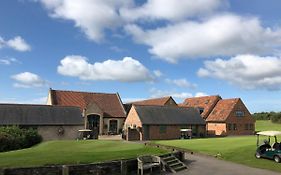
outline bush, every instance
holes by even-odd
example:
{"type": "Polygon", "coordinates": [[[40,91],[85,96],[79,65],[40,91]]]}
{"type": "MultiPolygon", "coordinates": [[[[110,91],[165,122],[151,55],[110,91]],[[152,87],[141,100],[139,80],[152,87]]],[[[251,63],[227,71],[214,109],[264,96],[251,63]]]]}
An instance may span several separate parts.
{"type": "Polygon", "coordinates": [[[20,129],[19,127],[13,126],[9,126],[11,127],[0,127],[0,152],[13,150],[27,148],[39,143],[43,140],[42,139],[40,135],[38,135],[37,131],[33,129],[20,129]]]}
{"type": "Polygon", "coordinates": [[[275,115],[277,113],[275,112],[261,112],[259,113],[255,113],[251,115],[257,120],[271,120],[271,117],[275,115]]]}
{"type": "Polygon", "coordinates": [[[42,137],[39,135],[35,129],[29,129],[25,131],[25,147],[30,147],[39,143],[42,141],[42,137]]]}
{"type": "Polygon", "coordinates": [[[274,123],[281,123],[281,113],[276,113],[275,115],[271,116],[271,121],[274,123]]]}

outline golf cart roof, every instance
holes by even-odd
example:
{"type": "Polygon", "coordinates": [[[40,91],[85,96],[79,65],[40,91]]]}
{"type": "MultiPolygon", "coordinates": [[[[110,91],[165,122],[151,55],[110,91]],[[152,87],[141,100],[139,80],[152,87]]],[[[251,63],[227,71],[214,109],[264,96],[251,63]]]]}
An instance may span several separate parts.
{"type": "Polygon", "coordinates": [[[93,130],[88,129],[81,129],[77,131],[82,132],[89,132],[93,130]]]}
{"type": "Polygon", "coordinates": [[[259,135],[270,136],[274,136],[281,135],[281,131],[262,131],[255,134],[259,135]]]}

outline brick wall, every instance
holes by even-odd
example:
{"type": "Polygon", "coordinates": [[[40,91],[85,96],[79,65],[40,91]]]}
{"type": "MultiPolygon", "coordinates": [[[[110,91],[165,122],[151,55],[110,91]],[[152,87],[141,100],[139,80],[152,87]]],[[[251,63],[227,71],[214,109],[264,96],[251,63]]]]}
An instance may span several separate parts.
{"type": "Polygon", "coordinates": [[[142,140],[140,138],[141,134],[138,130],[137,132],[137,129],[132,129],[128,128],[127,131],[127,135],[126,139],[127,141],[131,141],[142,140]]]}
{"type": "Polygon", "coordinates": [[[124,129],[129,128],[127,127],[135,125],[137,127],[142,127],[142,124],[139,118],[134,106],[133,106],[130,111],[125,121],[124,125],[124,129]]]}
{"type": "Polygon", "coordinates": [[[227,130],[227,135],[247,135],[254,134],[255,128],[255,121],[246,107],[240,99],[237,104],[236,104],[229,117],[227,118],[226,123],[229,124],[236,124],[237,130],[230,130],[229,131],[228,126],[226,126],[227,130]],[[244,112],[245,115],[241,117],[237,117],[236,115],[236,111],[240,111],[244,112]],[[248,128],[247,131],[245,126],[247,123],[249,128],[250,123],[251,125],[252,123],[253,127],[251,130],[248,128]]]}
{"type": "MultiPolygon", "coordinates": [[[[161,129],[159,128],[164,126],[156,125],[149,125],[149,139],[152,140],[158,140],[175,139],[179,139],[181,135],[180,130],[182,127],[182,125],[166,125],[166,132],[162,132],[160,131],[161,129]]],[[[196,136],[199,137],[200,135],[203,136],[205,135],[205,125],[197,125],[198,128],[196,136]]],[[[193,127],[196,127],[194,124],[193,127]]]]}
{"type": "Polygon", "coordinates": [[[226,124],[224,123],[209,123],[211,122],[207,123],[207,131],[208,135],[214,136],[212,135],[225,136],[227,134],[226,131],[226,124]]]}

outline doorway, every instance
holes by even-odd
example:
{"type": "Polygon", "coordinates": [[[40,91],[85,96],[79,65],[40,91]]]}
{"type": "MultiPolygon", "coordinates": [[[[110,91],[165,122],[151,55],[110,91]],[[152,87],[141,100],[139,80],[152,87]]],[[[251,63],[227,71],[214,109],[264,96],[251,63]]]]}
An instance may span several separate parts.
{"type": "Polygon", "coordinates": [[[99,134],[100,128],[100,117],[99,115],[91,114],[92,115],[88,115],[87,118],[88,125],[88,129],[92,130],[92,132],[91,136],[93,139],[97,139],[99,134]]]}
{"type": "Polygon", "coordinates": [[[118,133],[117,128],[118,130],[118,121],[116,120],[109,120],[109,133],[107,134],[117,134],[118,133]]]}

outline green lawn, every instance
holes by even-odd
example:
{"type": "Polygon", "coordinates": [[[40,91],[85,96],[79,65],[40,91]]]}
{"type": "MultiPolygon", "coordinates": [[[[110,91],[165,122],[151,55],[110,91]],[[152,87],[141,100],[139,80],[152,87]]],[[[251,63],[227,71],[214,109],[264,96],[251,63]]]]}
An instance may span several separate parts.
{"type": "Polygon", "coordinates": [[[256,123],[256,131],[261,131],[270,130],[274,130],[281,131],[281,124],[277,124],[273,123],[269,120],[257,120],[256,123]]]}
{"type": "Polygon", "coordinates": [[[145,146],[142,144],[133,143],[122,141],[108,141],[90,140],[85,141],[54,141],[44,142],[32,148],[15,151],[12,151],[4,153],[0,153],[0,167],[20,167],[35,166],[55,164],[73,164],[84,163],[99,162],[111,160],[131,158],[137,157],[138,155],[151,154],[160,154],[167,153],[167,151],[161,150],[156,148],[145,146]]]}
{"type": "MultiPolygon", "coordinates": [[[[200,139],[182,140],[176,140],[154,141],[154,142],[159,144],[173,146],[190,150],[196,152],[198,152],[214,156],[219,155],[218,157],[225,160],[234,162],[254,167],[273,170],[276,171],[281,172],[281,164],[278,164],[273,161],[262,159],[255,159],[254,155],[256,148],[256,136],[243,136],[239,137],[213,138],[200,139]]],[[[257,121],[256,126],[257,130],[281,130],[281,125],[275,124],[270,123],[272,122],[266,121],[257,121]]],[[[281,141],[281,137],[279,137],[279,142],[281,141]]],[[[262,137],[262,139],[266,137],[262,137]]]]}

